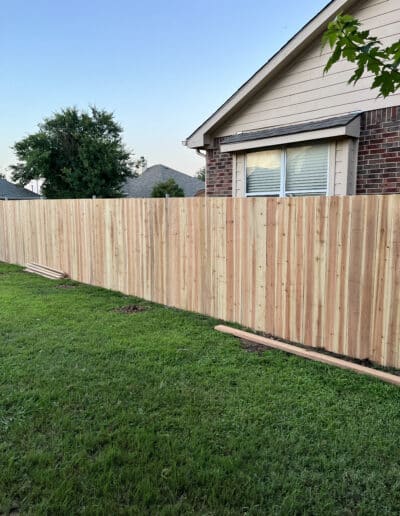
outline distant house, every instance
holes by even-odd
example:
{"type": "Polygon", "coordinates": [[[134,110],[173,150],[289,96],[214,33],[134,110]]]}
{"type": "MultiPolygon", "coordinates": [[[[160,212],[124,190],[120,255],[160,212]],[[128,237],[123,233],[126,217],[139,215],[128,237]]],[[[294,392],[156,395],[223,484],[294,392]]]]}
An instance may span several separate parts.
{"type": "Polygon", "coordinates": [[[40,199],[40,196],[31,191],[24,188],[16,185],[10,182],[5,179],[0,178],[0,200],[21,200],[40,199]]]}
{"type": "MultiPolygon", "coordinates": [[[[359,18],[363,28],[383,41],[386,47],[400,40],[400,0],[331,0],[328,4],[216,111],[201,124],[184,142],[189,148],[206,151],[206,195],[239,197],[274,196],[379,194],[400,193],[400,91],[385,98],[378,96],[377,90],[370,90],[373,79],[371,72],[366,73],[356,85],[349,85],[348,80],[356,68],[343,59],[324,74],[324,68],[331,54],[328,48],[322,49],[321,38],[329,22],[341,11],[359,18]]],[[[265,34],[261,34],[260,41],[268,41],[268,23],[274,23],[266,19],[265,34]]]]}
{"type": "Polygon", "coordinates": [[[127,197],[142,198],[148,198],[152,196],[152,191],[155,185],[161,182],[164,182],[172,178],[183,190],[186,197],[194,197],[200,190],[204,190],[205,186],[204,182],[188,175],[160,164],[147,168],[138,178],[131,178],[127,180],[123,188],[124,195],[127,197]]]}

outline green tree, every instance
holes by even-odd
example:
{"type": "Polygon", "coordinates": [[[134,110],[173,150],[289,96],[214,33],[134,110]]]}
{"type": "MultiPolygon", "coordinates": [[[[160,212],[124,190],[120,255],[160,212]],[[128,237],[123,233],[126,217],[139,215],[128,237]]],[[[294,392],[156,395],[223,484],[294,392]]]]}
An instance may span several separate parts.
{"type": "Polygon", "coordinates": [[[206,177],[206,167],[201,167],[196,174],[196,178],[204,182],[206,177]]]}
{"type": "Polygon", "coordinates": [[[114,119],[114,114],[92,107],[87,111],[80,111],[75,108],[67,108],[40,123],[38,132],[28,136],[13,146],[19,162],[11,167],[13,172],[12,179],[23,186],[35,179],[43,178],[43,195],[48,198],[88,198],[95,195],[99,197],[121,197],[121,188],[126,178],[137,175],[136,168],[141,163],[132,161],[132,156],[122,143],[122,128],[114,119]]]}
{"type": "Polygon", "coordinates": [[[370,72],[375,77],[371,89],[378,89],[380,94],[385,97],[397,91],[400,86],[400,73],[399,69],[400,59],[400,40],[385,47],[378,38],[370,35],[370,31],[361,29],[361,23],[351,15],[340,14],[329,25],[323,36],[323,45],[329,44],[333,52],[325,67],[325,72],[329,71],[333,65],[341,59],[345,59],[350,62],[356,64],[356,68],[349,80],[350,84],[356,84],[366,71],[370,72]]]}
{"type": "Polygon", "coordinates": [[[152,197],[157,198],[163,198],[167,196],[174,197],[184,197],[184,193],[183,189],[179,186],[173,178],[171,178],[164,182],[160,182],[154,185],[152,192],[152,197]]]}

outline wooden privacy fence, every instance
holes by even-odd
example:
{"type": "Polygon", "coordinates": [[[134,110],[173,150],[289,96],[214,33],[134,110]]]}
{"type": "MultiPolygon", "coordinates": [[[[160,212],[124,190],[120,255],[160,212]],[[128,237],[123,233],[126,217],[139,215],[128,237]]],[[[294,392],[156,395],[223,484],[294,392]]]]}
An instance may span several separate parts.
{"type": "Polygon", "coordinates": [[[160,303],[209,315],[311,346],[358,358],[367,358],[379,364],[400,367],[400,196],[322,197],[282,199],[269,198],[237,199],[229,198],[0,201],[0,260],[20,264],[35,262],[64,270],[75,280],[120,291],[160,303]]]}

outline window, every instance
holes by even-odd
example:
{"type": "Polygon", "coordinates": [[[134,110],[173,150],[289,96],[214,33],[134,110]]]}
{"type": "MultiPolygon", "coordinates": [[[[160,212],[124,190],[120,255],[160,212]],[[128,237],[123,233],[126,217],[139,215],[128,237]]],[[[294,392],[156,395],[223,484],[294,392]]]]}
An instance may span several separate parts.
{"type": "Polygon", "coordinates": [[[326,195],[328,182],[329,144],[310,145],[296,146],[248,153],[246,159],[246,170],[247,196],[277,196],[326,195]]]}

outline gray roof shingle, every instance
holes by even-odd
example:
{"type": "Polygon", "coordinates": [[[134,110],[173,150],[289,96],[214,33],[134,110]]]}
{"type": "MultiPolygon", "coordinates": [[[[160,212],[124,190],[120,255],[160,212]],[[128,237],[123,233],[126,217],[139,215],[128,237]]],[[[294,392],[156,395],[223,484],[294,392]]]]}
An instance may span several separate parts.
{"type": "Polygon", "coordinates": [[[0,178],[0,199],[19,200],[40,199],[40,196],[31,191],[20,186],[18,186],[6,180],[7,179],[0,178]]]}
{"type": "Polygon", "coordinates": [[[361,116],[359,112],[322,120],[281,127],[270,128],[262,130],[250,132],[246,132],[226,137],[222,139],[222,143],[236,143],[250,141],[267,138],[281,136],[285,136],[298,133],[315,131],[319,130],[345,126],[352,122],[356,117],[361,116]]]}
{"type": "Polygon", "coordinates": [[[160,164],[147,168],[138,178],[128,178],[123,188],[123,192],[126,197],[145,198],[151,197],[153,188],[157,183],[166,181],[171,178],[182,188],[186,197],[192,197],[200,190],[205,188],[204,182],[198,179],[160,164]]]}

